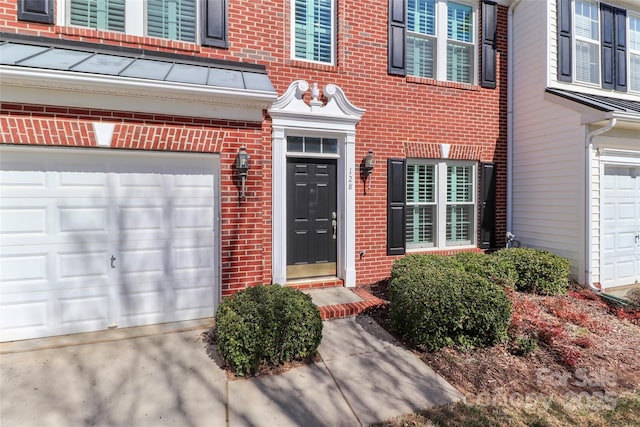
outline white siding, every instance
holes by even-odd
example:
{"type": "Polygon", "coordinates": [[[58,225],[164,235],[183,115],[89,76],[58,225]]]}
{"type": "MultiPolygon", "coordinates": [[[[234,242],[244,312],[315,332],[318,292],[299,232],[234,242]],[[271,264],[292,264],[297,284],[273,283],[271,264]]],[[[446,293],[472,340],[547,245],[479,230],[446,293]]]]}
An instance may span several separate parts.
{"type": "Polygon", "coordinates": [[[549,7],[554,1],[525,0],[516,8],[514,24],[514,85],[513,216],[512,231],[524,246],[549,250],[571,260],[573,276],[579,280],[584,278],[584,147],[585,129],[580,123],[580,117],[578,113],[545,100],[548,72],[546,58],[555,63],[555,53],[547,54],[549,40],[546,36],[549,15],[553,14],[551,33],[555,33],[555,7],[549,7]]]}
{"type": "MultiPolygon", "coordinates": [[[[549,20],[548,18],[549,30],[549,44],[548,48],[549,52],[548,56],[549,64],[549,82],[557,82],[557,57],[558,53],[557,46],[557,0],[547,0],[548,6],[548,12],[549,20]]],[[[538,2],[538,0],[533,0],[534,2],[538,2]]]]}
{"type": "Polygon", "coordinates": [[[600,282],[600,263],[601,259],[600,252],[600,239],[601,235],[600,231],[601,207],[601,189],[600,185],[601,183],[600,160],[596,149],[592,158],[591,172],[592,186],[591,196],[592,198],[592,218],[591,216],[592,238],[591,252],[592,256],[592,274],[591,279],[594,284],[600,282]]]}

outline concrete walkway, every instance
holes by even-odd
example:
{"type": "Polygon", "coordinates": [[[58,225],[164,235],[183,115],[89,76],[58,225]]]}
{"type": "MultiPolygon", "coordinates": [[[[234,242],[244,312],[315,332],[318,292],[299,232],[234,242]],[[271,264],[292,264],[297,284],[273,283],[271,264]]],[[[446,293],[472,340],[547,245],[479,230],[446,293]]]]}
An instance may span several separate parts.
{"type": "Polygon", "coordinates": [[[321,360],[314,364],[293,369],[284,374],[229,381],[214,351],[208,356],[201,338],[204,329],[197,329],[103,342],[94,341],[84,344],[67,343],[62,347],[38,349],[16,346],[11,343],[0,344],[0,422],[2,426],[276,426],[360,426],[382,421],[400,415],[461,399],[460,394],[414,355],[400,346],[395,340],[367,316],[325,321],[320,349],[321,360]]]}

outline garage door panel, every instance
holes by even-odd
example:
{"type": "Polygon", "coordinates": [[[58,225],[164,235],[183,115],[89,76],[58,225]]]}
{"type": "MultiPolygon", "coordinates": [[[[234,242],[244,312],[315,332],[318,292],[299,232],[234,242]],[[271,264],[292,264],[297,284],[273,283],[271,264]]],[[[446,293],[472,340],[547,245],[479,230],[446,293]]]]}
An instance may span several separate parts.
{"type": "Polygon", "coordinates": [[[101,202],[100,205],[89,206],[69,205],[59,207],[59,231],[62,233],[69,233],[80,232],[84,234],[88,232],[108,233],[109,225],[109,207],[101,202]]]}
{"type": "Polygon", "coordinates": [[[176,296],[175,301],[176,307],[175,309],[178,317],[183,319],[207,317],[213,316],[211,306],[211,302],[215,298],[212,286],[189,289],[180,289],[176,291],[176,296]]]}
{"type": "Polygon", "coordinates": [[[171,261],[169,255],[161,249],[157,248],[139,248],[137,249],[121,249],[119,252],[121,258],[117,272],[125,279],[130,278],[135,274],[139,274],[143,273],[148,276],[150,272],[160,275],[164,275],[165,269],[171,261]]]}
{"type": "Polygon", "coordinates": [[[109,298],[108,294],[104,294],[92,296],[87,296],[84,292],[79,296],[61,296],[59,299],[59,308],[60,312],[61,326],[68,331],[82,331],[93,328],[98,329],[103,329],[107,327],[109,322],[109,298]]]}
{"type": "Polygon", "coordinates": [[[165,215],[163,206],[146,205],[131,207],[120,207],[117,215],[118,226],[122,231],[129,232],[133,232],[145,230],[151,230],[162,231],[166,226],[168,215],[165,215]]]}
{"type": "Polygon", "coordinates": [[[12,247],[0,249],[0,294],[3,299],[13,294],[17,294],[41,291],[46,291],[49,287],[50,253],[44,248],[36,248],[12,247]]]}
{"type": "Polygon", "coordinates": [[[209,155],[156,154],[101,150],[7,148],[1,146],[0,193],[0,303],[2,308],[0,330],[2,340],[20,339],[105,329],[110,325],[123,327],[212,316],[219,293],[216,268],[216,216],[214,192],[214,178],[219,160],[209,155]]]}
{"type": "Polygon", "coordinates": [[[110,266],[110,258],[109,251],[104,250],[102,251],[94,251],[64,252],[59,254],[58,259],[58,277],[63,280],[72,280],[76,279],[85,282],[89,280],[96,281],[105,281],[109,280],[110,266]]]}
{"type": "Polygon", "coordinates": [[[190,206],[186,203],[174,208],[173,215],[173,219],[172,223],[175,228],[186,229],[196,229],[213,230],[215,216],[212,205],[206,206],[190,206]]]}
{"type": "Polygon", "coordinates": [[[11,295],[3,296],[0,306],[0,325],[2,325],[2,329],[0,329],[0,340],[5,341],[20,339],[31,338],[47,335],[50,331],[48,319],[49,293],[45,292],[26,295],[11,295]]]}
{"type": "Polygon", "coordinates": [[[196,247],[176,248],[172,251],[174,255],[173,262],[174,269],[178,272],[205,268],[210,269],[211,267],[211,260],[214,256],[212,247],[203,246],[205,247],[196,247]]]}
{"type": "Polygon", "coordinates": [[[602,269],[600,281],[606,287],[625,285],[631,284],[640,279],[640,245],[636,236],[640,235],[640,179],[637,175],[636,167],[606,165],[603,181],[603,193],[602,212],[603,216],[602,225],[602,269]]]}
{"type": "Polygon", "coordinates": [[[118,327],[125,327],[164,322],[173,321],[173,313],[167,314],[165,303],[166,297],[162,291],[147,291],[145,292],[128,293],[124,295],[120,295],[120,306],[121,314],[118,323],[118,327]]]}
{"type": "Polygon", "coordinates": [[[43,242],[48,240],[48,207],[37,201],[19,200],[12,200],[4,199],[0,208],[0,237],[3,245],[10,245],[25,244],[25,238],[29,240],[31,244],[43,242]]]}

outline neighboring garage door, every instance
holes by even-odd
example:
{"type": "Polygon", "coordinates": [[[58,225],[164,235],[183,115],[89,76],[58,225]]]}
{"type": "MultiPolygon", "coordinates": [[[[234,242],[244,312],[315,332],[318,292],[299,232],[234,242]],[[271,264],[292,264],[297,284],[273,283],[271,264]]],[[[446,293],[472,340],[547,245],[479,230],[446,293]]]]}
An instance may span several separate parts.
{"type": "Polygon", "coordinates": [[[616,166],[606,165],[603,183],[603,217],[602,228],[603,240],[602,257],[603,261],[601,282],[604,287],[620,286],[632,284],[640,281],[640,166],[616,166]]]}
{"type": "Polygon", "coordinates": [[[218,189],[219,157],[215,155],[98,150],[19,148],[0,147],[0,340],[5,341],[200,318],[213,316],[220,294],[219,270],[218,189]]]}

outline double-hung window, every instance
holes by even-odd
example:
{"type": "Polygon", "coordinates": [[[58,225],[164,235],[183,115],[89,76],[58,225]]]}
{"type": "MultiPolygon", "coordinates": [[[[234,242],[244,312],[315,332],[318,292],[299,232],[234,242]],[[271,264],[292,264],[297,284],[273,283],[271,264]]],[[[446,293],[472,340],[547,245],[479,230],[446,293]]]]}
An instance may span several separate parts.
{"type": "Polygon", "coordinates": [[[435,0],[408,0],[407,27],[407,47],[406,51],[407,59],[407,73],[415,76],[431,78],[435,78],[436,38],[435,0]]]}
{"type": "Polygon", "coordinates": [[[475,12],[474,6],[461,2],[438,0],[408,0],[407,5],[406,66],[408,74],[416,76],[471,84],[475,82],[475,53],[476,49],[475,12]]]}
{"type": "Polygon", "coordinates": [[[475,245],[477,204],[476,187],[477,163],[452,161],[411,159],[407,164],[406,189],[406,240],[407,248],[441,248],[459,246],[475,245]]]}
{"type": "Polygon", "coordinates": [[[575,30],[575,77],[576,81],[593,84],[599,84],[600,68],[600,37],[599,8],[597,3],[587,0],[576,0],[575,5],[575,22],[574,26],[575,30]]]}
{"type": "Polygon", "coordinates": [[[196,14],[196,0],[148,0],[146,11],[147,33],[150,36],[184,41],[195,42],[196,38],[197,15],[196,14]]]}
{"type": "Polygon", "coordinates": [[[69,10],[69,21],[71,25],[111,31],[125,32],[125,0],[71,0],[69,10]]]}
{"type": "Polygon", "coordinates": [[[199,37],[202,44],[211,46],[226,47],[226,0],[61,0],[61,4],[66,6],[67,14],[65,18],[69,25],[85,27],[108,31],[120,32],[133,35],[154,37],[189,42],[197,42],[199,37]]]}
{"type": "Polygon", "coordinates": [[[632,91],[636,92],[640,91],[640,11],[621,8],[603,1],[591,0],[557,0],[557,29],[558,47],[557,76],[559,81],[582,84],[620,92],[632,91]]]}
{"type": "Polygon", "coordinates": [[[292,0],[292,24],[292,55],[294,59],[330,64],[334,64],[335,50],[335,6],[336,0],[292,0]]]}
{"type": "Polygon", "coordinates": [[[640,15],[630,14],[628,20],[629,18],[629,54],[630,84],[630,89],[634,91],[640,91],[640,15]]]}

